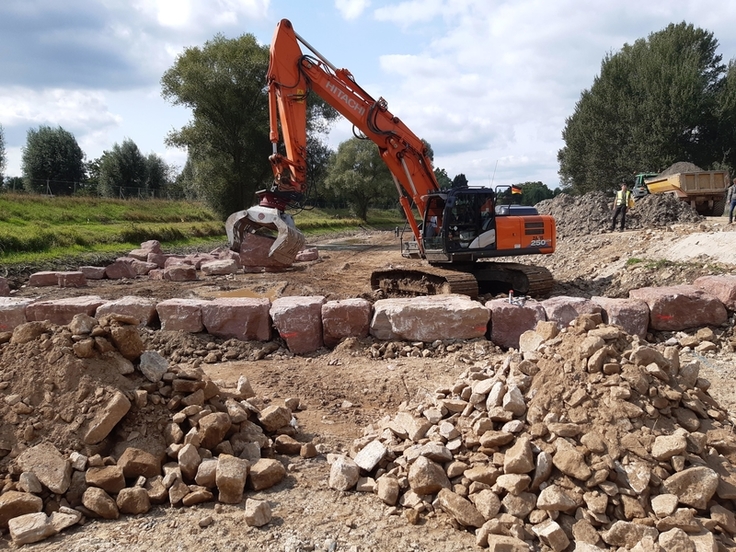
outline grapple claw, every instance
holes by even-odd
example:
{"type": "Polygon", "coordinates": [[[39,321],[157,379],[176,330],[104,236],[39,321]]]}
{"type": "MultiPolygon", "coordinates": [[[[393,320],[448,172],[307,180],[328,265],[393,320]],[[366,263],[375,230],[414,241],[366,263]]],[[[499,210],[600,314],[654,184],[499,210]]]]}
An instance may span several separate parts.
{"type": "Polygon", "coordinates": [[[295,226],[292,217],[276,209],[258,206],[231,214],[225,224],[230,249],[239,252],[250,235],[257,233],[261,236],[268,236],[274,240],[269,250],[268,257],[284,265],[291,265],[294,261],[298,252],[302,249],[306,241],[303,235],[295,226]],[[273,236],[274,231],[277,235],[273,236]]]}

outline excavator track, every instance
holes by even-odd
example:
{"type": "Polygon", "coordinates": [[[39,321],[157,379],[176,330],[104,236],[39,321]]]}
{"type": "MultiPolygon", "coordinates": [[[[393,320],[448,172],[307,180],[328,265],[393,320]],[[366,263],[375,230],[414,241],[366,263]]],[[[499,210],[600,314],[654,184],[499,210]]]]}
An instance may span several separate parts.
{"type": "Polygon", "coordinates": [[[505,293],[512,289],[517,295],[527,295],[533,297],[543,297],[549,294],[554,286],[554,280],[550,272],[544,267],[515,263],[477,262],[447,269],[431,266],[419,269],[388,269],[374,271],[371,276],[371,286],[374,291],[380,291],[387,297],[399,297],[446,294],[464,294],[476,299],[480,293],[505,293]]]}
{"type": "Polygon", "coordinates": [[[470,273],[428,266],[421,269],[388,269],[374,271],[371,275],[371,286],[374,291],[381,290],[386,297],[404,297],[430,295],[465,294],[475,299],[478,295],[478,284],[476,278],[470,273]]]}

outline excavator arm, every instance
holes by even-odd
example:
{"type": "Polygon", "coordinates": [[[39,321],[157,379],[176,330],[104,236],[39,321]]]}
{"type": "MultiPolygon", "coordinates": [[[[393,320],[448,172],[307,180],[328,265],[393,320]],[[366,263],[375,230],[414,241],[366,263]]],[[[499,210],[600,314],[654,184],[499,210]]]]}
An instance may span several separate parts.
{"type": "MultiPolygon", "coordinates": [[[[415,205],[419,216],[423,215],[427,194],[439,190],[424,143],[416,135],[388,110],[387,103],[382,97],[376,100],[358,85],[348,70],[336,68],[295,32],[290,22],[284,18],[277,26],[270,48],[270,62],[267,76],[270,119],[270,138],[274,153],[269,157],[275,178],[270,190],[259,192],[261,210],[256,212],[263,219],[263,209],[267,210],[269,221],[283,220],[283,211],[287,206],[300,203],[307,189],[306,134],[307,94],[311,89],[353,124],[365,137],[376,144],[394,179],[400,203],[417,242],[421,244],[419,229],[412,209],[415,205]],[[285,154],[278,152],[278,144],[283,141],[285,154]],[[309,52],[305,55],[301,45],[309,52]]],[[[248,217],[253,209],[232,214],[226,225],[232,246],[234,241],[240,243],[245,235],[242,228],[253,228],[255,217],[248,217]]],[[[293,248],[294,238],[286,234],[298,232],[292,224],[281,225],[278,238],[271,253],[288,258],[293,248]]]]}

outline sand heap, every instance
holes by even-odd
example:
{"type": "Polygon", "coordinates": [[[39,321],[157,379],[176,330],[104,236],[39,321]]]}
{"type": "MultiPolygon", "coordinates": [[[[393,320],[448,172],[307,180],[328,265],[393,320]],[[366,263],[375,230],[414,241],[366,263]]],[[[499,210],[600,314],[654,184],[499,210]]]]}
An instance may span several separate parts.
{"type": "Polygon", "coordinates": [[[425,516],[442,509],[458,528],[475,531],[478,544],[496,550],[566,550],[574,541],[576,550],[616,549],[655,550],[716,550],[735,546],[736,441],[726,412],[708,394],[709,382],[699,377],[699,361],[681,362],[677,342],[655,347],[612,326],[602,324],[599,315],[585,315],[559,333],[553,322],[540,322],[536,330],[522,334],[521,353],[511,353],[494,366],[473,365],[452,388],[437,390],[434,396],[420,398],[395,415],[367,428],[364,437],[355,441],[349,455],[332,457],[331,488],[372,491],[415,523],[425,516]]]}

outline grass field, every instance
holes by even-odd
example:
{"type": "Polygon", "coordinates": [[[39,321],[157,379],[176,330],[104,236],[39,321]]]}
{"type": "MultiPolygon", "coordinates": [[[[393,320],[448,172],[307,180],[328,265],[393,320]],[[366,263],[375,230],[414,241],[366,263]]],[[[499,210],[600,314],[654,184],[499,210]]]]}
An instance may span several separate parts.
{"type": "MultiPolygon", "coordinates": [[[[166,248],[195,246],[201,244],[226,240],[224,223],[202,203],[183,201],[149,200],[128,200],[75,197],[57,197],[21,194],[0,194],[0,264],[36,263],[86,253],[110,253],[137,248],[143,241],[156,239],[166,248]]],[[[299,212],[293,216],[297,225],[307,236],[346,230],[366,225],[346,212],[313,209],[299,212]]],[[[397,210],[369,211],[368,225],[373,228],[392,228],[403,223],[397,210]]]]}

